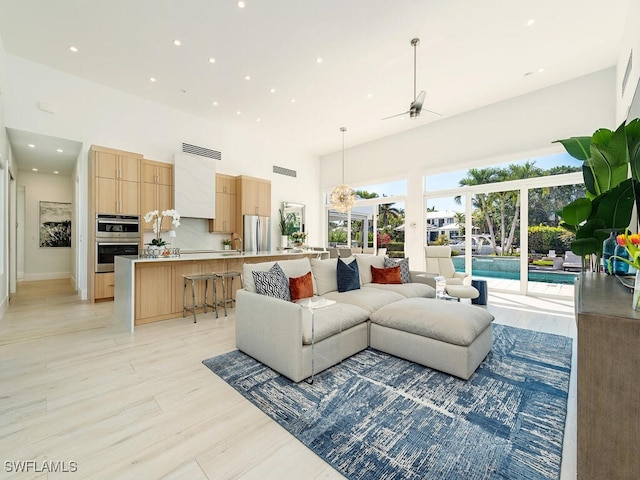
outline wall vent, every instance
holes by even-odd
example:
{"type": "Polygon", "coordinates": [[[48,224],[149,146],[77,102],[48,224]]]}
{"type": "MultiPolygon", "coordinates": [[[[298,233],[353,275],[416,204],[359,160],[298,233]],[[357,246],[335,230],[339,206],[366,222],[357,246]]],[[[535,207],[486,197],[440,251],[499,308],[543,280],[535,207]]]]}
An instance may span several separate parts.
{"type": "Polygon", "coordinates": [[[182,152],[185,153],[206,157],[218,160],[221,160],[221,152],[206,148],[186,143],[182,143],[182,152]]]}
{"type": "Polygon", "coordinates": [[[632,68],[632,64],[633,50],[631,50],[628,60],[622,83],[622,89],[621,94],[623,98],[624,96],[627,84],[632,68]]]}
{"type": "Polygon", "coordinates": [[[278,166],[274,165],[273,168],[273,173],[293,177],[297,177],[297,171],[278,166]]]}

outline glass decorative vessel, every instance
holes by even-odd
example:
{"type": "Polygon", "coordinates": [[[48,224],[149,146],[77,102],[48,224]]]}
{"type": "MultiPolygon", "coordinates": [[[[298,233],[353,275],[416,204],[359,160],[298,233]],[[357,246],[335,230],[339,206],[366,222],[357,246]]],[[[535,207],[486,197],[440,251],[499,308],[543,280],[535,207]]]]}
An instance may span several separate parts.
{"type": "Polygon", "coordinates": [[[603,249],[602,260],[603,270],[608,274],[612,274],[612,269],[609,263],[609,258],[615,254],[617,243],[617,232],[612,231],[607,239],[603,243],[603,249]]]}
{"type": "Polygon", "coordinates": [[[640,270],[636,270],[635,279],[635,284],[633,295],[632,306],[633,310],[637,310],[636,311],[640,310],[640,270]]]}
{"type": "MultiPolygon", "coordinates": [[[[628,264],[617,258],[614,258],[611,263],[612,265],[612,273],[615,275],[627,275],[630,273],[636,273],[629,271],[631,267],[628,264]]],[[[625,247],[618,245],[615,248],[614,255],[618,257],[624,258],[631,261],[631,258],[627,251],[625,247]]]]}

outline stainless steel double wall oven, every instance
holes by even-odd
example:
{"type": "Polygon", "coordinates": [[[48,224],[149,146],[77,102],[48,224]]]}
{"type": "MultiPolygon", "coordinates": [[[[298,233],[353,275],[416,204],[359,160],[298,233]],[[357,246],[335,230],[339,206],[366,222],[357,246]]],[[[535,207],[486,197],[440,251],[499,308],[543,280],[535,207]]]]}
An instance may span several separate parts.
{"type": "Polygon", "coordinates": [[[114,272],[114,257],[118,255],[138,255],[141,238],[140,220],[139,216],[108,214],[96,214],[95,237],[96,242],[95,267],[95,273],[114,272]]]}

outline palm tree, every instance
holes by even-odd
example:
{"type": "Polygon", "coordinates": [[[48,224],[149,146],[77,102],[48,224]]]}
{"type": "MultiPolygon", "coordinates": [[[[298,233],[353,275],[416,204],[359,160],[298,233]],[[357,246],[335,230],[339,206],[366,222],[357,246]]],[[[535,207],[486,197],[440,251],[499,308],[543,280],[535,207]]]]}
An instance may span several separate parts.
{"type": "Polygon", "coordinates": [[[382,229],[388,226],[390,217],[397,218],[402,217],[403,213],[399,208],[393,207],[393,203],[388,204],[379,204],[379,214],[382,219],[382,229]]]}
{"type": "Polygon", "coordinates": [[[358,198],[362,199],[366,199],[377,198],[379,197],[378,193],[365,191],[366,190],[355,190],[355,194],[358,198]]]}
{"type": "Polygon", "coordinates": [[[464,212],[455,212],[454,217],[455,222],[460,226],[460,235],[464,235],[466,218],[464,212]]]}
{"type": "MultiPolygon", "coordinates": [[[[539,168],[535,166],[535,161],[526,161],[523,165],[513,164],[510,165],[505,173],[505,180],[514,180],[523,179],[541,176],[544,172],[539,168]]],[[[519,220],[520,208],[520,190],[505,193],[505,200],[511,200],[514,210],[509,233],[509,236],[503,246],[503,254],[510,250],[514,239],[516,227],[519,220]]],[[[501,230],[502,234],[501,240],[504,239],[504,219],[503,217],[501,230]]],[[[504,214],[504,209],[501,209],[501,214],[504,214]]]]}
{"type": "MultiPolygon", "coordinates": [[[[495,168],[485,168],[483,169],[471,169],[467,172],[467,176],[459,181],[459,186],[469,186],[493,183],[497,182],[499,170],[495,168]]],[[[472,202],[473,206],[481,211],[490,234],[491,238],[495,240],[494,227],[490,214],[491,206],[491,199],[489,195],[483,194],[475,194],[472,202]]],[[[453,198],[456,203],[461,204],[461,196],[457,196],[453,198]]],[[[495,248],[495,241],[494,244],[495,254],[497,250],[495,248]]]]}

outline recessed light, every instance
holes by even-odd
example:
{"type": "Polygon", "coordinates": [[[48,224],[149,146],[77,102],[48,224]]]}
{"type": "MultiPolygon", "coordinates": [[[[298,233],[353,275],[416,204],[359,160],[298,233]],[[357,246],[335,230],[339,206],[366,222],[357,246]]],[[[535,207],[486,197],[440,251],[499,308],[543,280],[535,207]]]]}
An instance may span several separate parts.
{"type": "Polygon", "coordinates": [[[77,53],[78,52],[78,48],[74,46],[69,46],[69,50],[74,53],[77,53]]]}
{"type": "Polygon", "coordinates": [[[63,149],[57,149],[56,151],[59,153],[63,153],[63,149]]]}
{"type": "Polygon", "coordinates": [[[261,119],[260,118],[256,118],[256,122],[259,123],[261,122],[261,119]]]}
{"type": "Polygon", "coordinates": [[[173,41],[173,44],[176,46],[181,46],[181,41],[177,39],[173,41]]]}
{"type": "Polygon", "coordinates": [[[372,98],[373,95],[370,93],[368,95],[367,93],[367,98],[372,98]]]}
{"type": "Polygon", "coordinates": [[[212,104],[213,106],[217,106],[220,104],[216,101],[213,101],[212,104]]]}
{"type": "Polygon", "coordinates": [[[270,93],[275,93],[276,91],[276,89],[274,88],[270,88],[270,93]]]}
{"type": "Polygon", "coordinates": [[[538,73],[542,73],[546,70],[543,68],[539,68],[538,71],[538,73]]]}
{"type": "Polygon", "coordinates": [[[249,75],[245,75],[244,79],[247,80],[251,80],[251,76],[249,75]]]}
{"type": "Polygon", "coordinates": [[[241,115],[241,111],[237,111],[236,114],[237,115],[241,115]]]}
{"type": "Polygon", "coordinates": [[[59,174],[59,171],[55,171],[52,173],[56,174],[59,174]]]}
{"type": "Polygon", "coordinates": [[[319,64],[321,64],[323,61],[322,57],[317,57],[316,59],[316,63],[319,64]]]}
{"type": "Polygon", "coordinates": [[[208,61],[210,62],[208,63],[214,64],[216,61],[214,57],[209,57],[208,61]]]}
{"type": "Polygon", "coordinates": [[[28,144],[28,147],[31,148],[35,148],[35,144],[28,144]]]}
{"type": "Polygon", "coordinates": [[[294,99],[293,97],[291,100],[291,103],[295,103],[296,101],[295,97],[294,99]]]}
{"type": "Polygon", "coordinates": [[[32,171],[36,172],[39,170],[36,168],[32,168],[32,171]]]}
{"type": "Polygon", "coordinates": [[[526,26],[531,26],[535,24],[535,19],[530,19],[526,22],[526,26]]]}
{"type": "Polygon", "coordinates": [[[150,77],[149,79],[151,83],[152,82],[153,83],[157,81],[158,80],[154,77],[150,77]]]}
{"type": "Polygon", "coordinates": [[[245,2],[242,0],[237,0],[236,3],[237,7],[240,8],[245,8],[245,2]]]}

